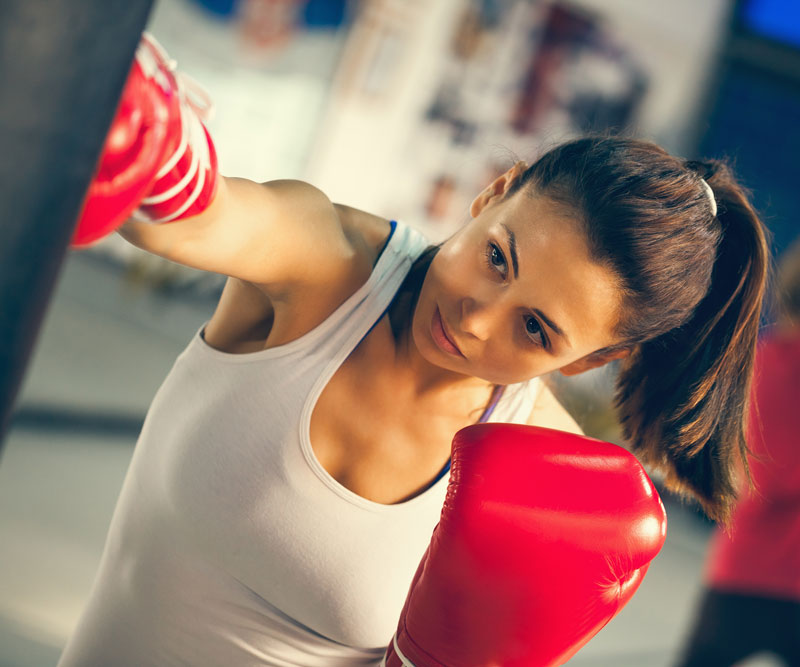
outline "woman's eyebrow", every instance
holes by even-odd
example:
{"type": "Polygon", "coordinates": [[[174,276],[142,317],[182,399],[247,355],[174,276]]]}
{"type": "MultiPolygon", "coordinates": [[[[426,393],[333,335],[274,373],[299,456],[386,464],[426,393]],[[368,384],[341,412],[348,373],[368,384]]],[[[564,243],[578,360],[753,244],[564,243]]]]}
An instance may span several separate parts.
{"type": "Polygon", "coordinates": [[[563,338],[564,342],[568,347],[572,347],[571,343],[567,335],[549,318],[540,310],[537,308],[532,308],[533,312],[537,314],[544,322],[544,323],[558,335],[563,338]]]}
{"type": "Polygon", "coordinates": [[[507,237],[512,264],[515,279],[518,278],[518,261],[516,241],[515,234],[505,223],[501,223],[502,228],[506,231],[507,237]]]}

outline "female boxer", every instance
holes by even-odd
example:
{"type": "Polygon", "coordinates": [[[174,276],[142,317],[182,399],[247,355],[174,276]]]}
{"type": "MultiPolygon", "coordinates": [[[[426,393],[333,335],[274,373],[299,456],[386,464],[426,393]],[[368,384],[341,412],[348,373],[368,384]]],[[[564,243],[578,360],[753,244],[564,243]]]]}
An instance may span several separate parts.
{"type": "MultiPolygon", "coordinates": [[[[115,513],[92,595],[59,665],[375,665],[394,631],[410,582],[435,526],[445,497],[452,435],[476,421],[519,422],[577,431],[574,423],[537,378],[554,371],[573,375],[621,358],[617,403],[624,430],[638,456],[664,472],[671,488],[692,494],[713,517],[725,519],[734,498],[734,471],[745,450],[743,421],[768,260],[764,228],[726,163],[683,160],[646,141],[593,136],[564,143],[528,164],[520,161],[477,193],[463,228],[437,247],[403,224],[331,201],[313,185],[297,181],[254,182],[216,175],[210,139],[196,119],[187,145],[199,155],[206,186],[187,186],[180,177],[168,188],[157,185],[177,162],[147,173],[138,215],[170,222],[129,221],[119,232],[134,245],[181,264],[230,276],[216,310],[177,359],[148,412],[115,513]],[[207,194],[202,204],[181,195],[186,189],[207,194]]],[[[129,149],[123,160],[130,172],[145,171],[129,149]]],[[[162,80],[140,95],[165,96],[162,80]]],[[[548,585],[565,585],[563,572],[548,585]]]]}

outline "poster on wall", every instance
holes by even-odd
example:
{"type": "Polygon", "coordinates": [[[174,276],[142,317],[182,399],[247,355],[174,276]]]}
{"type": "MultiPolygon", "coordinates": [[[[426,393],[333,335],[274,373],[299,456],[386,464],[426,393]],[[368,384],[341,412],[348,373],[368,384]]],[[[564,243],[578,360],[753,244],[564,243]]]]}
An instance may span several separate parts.
{"type": "MultiPolygon", "coordinates": [[[[512,164],[520,149],[543,149],[564,138],[589,131],[624,130],[635,119],[637,108],[647,91],[648,77],[636,60],[606,29],[600,16],[564,3],[499,3],[486,0],[472,0],[465,4],[442,67],[440,80],[407,146],[407,157],[428,171],[427,188],[419,204],[429,225],[448,233],[469,205],[468,198],[512,164]]],[[[536,154],[525,154],[518,159],[533,160],[536,154]]]]}

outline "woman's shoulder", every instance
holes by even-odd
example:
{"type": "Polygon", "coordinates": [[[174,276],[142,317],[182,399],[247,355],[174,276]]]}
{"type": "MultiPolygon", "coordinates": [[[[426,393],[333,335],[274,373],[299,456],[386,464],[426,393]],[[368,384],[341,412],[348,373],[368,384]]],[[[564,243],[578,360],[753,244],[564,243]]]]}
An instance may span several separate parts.
{"type": "Polygon", "coordinates": [[[298,338],[320,324],[342,303],[368,280],[374,265],[391,233],[391,221],[351,207],[333,204],[335,215],[331,216],[330,224],[336,224],[346,241],[331,250],[332,257],[326,260],[325,268],[318,266],[309,271],[306,280],[293,282],[276,291],[272,285],[229,278],[218,305],[204,332],[206,342],[223,351],[246,352],[284,344],[298,338]]]}
{"type": "Polygon", "coordinates": [[[391,233],[391,221],[385,218],[353,207],[340,204],[334,204],[338,216],[338,220],[358,262],[370,271],[380,255],[388,240],[391,233]]]}
{"type": "Polygon", "coordinates": [[[286,309],[293,311],[298,309],[316,312],[327,309],[328,305],[336,306],[353,293],[368,279],[377,260],[391,233],[391,224],[389,220],[352,207],[330,202],[330,214],[325,216],[324,229],[312,244],[315,248],[307,248],[309,254],[304,257],[302,249],[298,257],[303,279],[290,280],[279,286],[255,284],[271,298],[277,310],[286,309]],[[332,237],[337,240],[328,247],[324,247],[332,237]],[[335,229],[329,232],[332,225],[335,229]]]}
{"type": "Polygon", "coordinates": [[[346,242],[346,252],[337,251],[337,260],[324,273],[311,271],[314,279],[289,287],[282,298],[274,301],[275,312],[273,330],[270,340],[271,345],[283,344],[308,332],[325,320],[348,298],[368,281],[378,258],[391,233],[391,224],[388,220],[348,206],[334,204],[337,221],[346,242]]]}
{"type": "Polygon", "coordinates": [[[391,222],[386,219],[352,207],[339,204],[333,204],[336,214],[336,222],[345,240],[346,252],[336,251],[338,260],[326,274],[316,274],[316,280],[296,285],[301,292],[295,303],[303,304],[318,312],[335,308],[367,282],[379,257],[391,234],[391,222]]]}

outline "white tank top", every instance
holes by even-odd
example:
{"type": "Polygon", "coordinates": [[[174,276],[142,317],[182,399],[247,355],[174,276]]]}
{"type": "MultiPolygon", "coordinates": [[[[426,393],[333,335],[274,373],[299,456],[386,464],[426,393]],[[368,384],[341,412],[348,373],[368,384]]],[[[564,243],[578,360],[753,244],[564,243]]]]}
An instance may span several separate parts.
{"type": "MultiPolygon", "coordinates": [[[[214,349],[202,340],[202,327],[177,359],[149,408],[113,517],[99,570],[87,605],[59,663],[59,667],[133,667],[278,665],[289,666],[377,665],[393,635],[411,581],[440,515],[450,475],[446,473],[415,498],[390,506],[366,500],[339,484],[318,462],[308,439],[312,408],[328,380],[386,310],[412,264],[429,243],[419,233],[400,223],[394,229],[367,282],[314,330],[284,345],[249,354],[229,354],[214,349]]],[[[506,387],[489,420],[524,423],[531,411],[539,381],[506,387]]]]}

